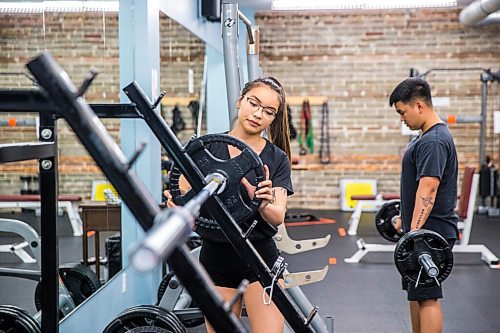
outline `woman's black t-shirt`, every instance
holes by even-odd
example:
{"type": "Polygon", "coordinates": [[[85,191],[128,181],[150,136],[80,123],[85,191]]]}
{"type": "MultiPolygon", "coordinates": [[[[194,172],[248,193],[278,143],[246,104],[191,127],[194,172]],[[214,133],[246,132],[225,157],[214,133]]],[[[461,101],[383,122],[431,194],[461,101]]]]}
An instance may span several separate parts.
{"type": "MultiPolygon", "coordinates": [[[[279,148],[266,139],[266,144],[259,156],[264,164],[268,166],[269,170],[269,178],[272,182],[272,187],[281,187],[287,190],[287,195],[293,195],[293,188],[291,180],[291,170],[289,160],[286,154],[279,148]]],[[[239,224],[244,233],[255,220],[259,221],[249,237],[250,240],[260,240],[271,237],[277,232],[277,228],[266,222],[258,211],[254,215],[242,223],[239,224]]],[[[197,225],[195,231],[200,234],[203,238],[213,241],[220,242],[228,242],[220,228],[206,228],[201,225],[197,225]]],[[[229,151],[227,145],[223,143],[218,143],[209,145],[208,149],[214,156],[223,160],[230,159],[229,151]]],[[[255,180],[256,174],[252,169],[245,177],[252,185],[256,186],[255,180]]],[[[240,184],[240,191],[245,200],[250,200],[246,194],[246,189],[240,184]]]]}

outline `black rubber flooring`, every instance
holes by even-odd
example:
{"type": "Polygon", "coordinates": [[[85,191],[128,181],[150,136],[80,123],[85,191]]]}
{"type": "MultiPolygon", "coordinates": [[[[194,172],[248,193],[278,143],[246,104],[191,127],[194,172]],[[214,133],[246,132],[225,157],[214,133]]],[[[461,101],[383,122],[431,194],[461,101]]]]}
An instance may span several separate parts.
{"type": "MultiPolygon", "coordinates": [[[[339,237],[338,228],[347,228],[350,214],[330,211],[314,211],[317,216],[337,219],[337,223],[333,224],[287,228],[290,236],[297,239],[322,237],[325,233],[332,233],[332,238],[328,246],[321,250],[286,256],[290,271],[318,269],[328,262],[328,258],[333,257],[337,258],[337,264],[331,266],[327,277],[320,283],[301,287],[312,303],[319,306],[322,315],[333,315],[335,322],[335,332],[411,332],[410,316],[405,294],[401,289],[401,278],[394,265],[391,253],[368,253],[359,264],[347,264],[342,260],[357,252],[356,239],[361,237],[368,243],[382,243],[389,244],[378,235],[373,222],[374,214],[364,213],[361,218],[357,236],[339,237]]],[[[455,254],[455,265],[450,277],[443,283],[444,291],[444,299],[442,303],[444,319],[443,332],[465,333],[476,332],[489,333],[500,332],[500,270],[491,269],[480,260],[479,254],[455,254]]],[[[483,243],[498,256],[500,255],[500,219],[490,219],[483,216],[476,216],[472,230],[470,244],[483,243]]]]}
{"type": "MultiPolygon", "coordinates": [[[[305,226],[288,226],[288,234],[295,239],[318,238],[330,233],[333,237],[325,248],[293,255],[284,254],[290,272],[320,269],[329,263],[329,259],[336,258],[336,264],[330,265],[328,274],[323,281],[301,287],[313,305],[318,305],[322,316],[333,316],[335,323],[335,333],[364,332],[374,333],[381,332],[411,332],[409,312],[405,294],[401,289],[400,277],[393,263],[392,253],[370,253],[358,264],[344,264],[344,258],[349,257],[357,250],[356,239],[361,236],[367,243],[381,243],[385,242],[377,233],[373,224],[374,213],[363,213],[357,236],[339,236],[338,228],[346,228],[350,213],[331,211],[309,211],[315,216],[336,219],[337,223],[305,226]]],[[[483,333],[500,333],[500,270],[488,268],[480,259],[478,254],[455,254],[455,265],[451,275],[444,283],[444,299],[442,303],[444,318],[443,332],[464,333],[478,332],[483,333]]],[[[0,276],[0,304],[14,304],[34,312],[33,294],[36,283],[28,280],[0,276]]],[[[475,215],[470,244],[483,244],[500,257],[500,220],[475,215]]],[[[81,257],[81,239],[71,236],[68,221],[61,221],[60,226],[59,255],[61,263],[79,261],[81,257]]],[[[11,254],[0,254],[0,266],[28,268],[11,254]]],[[[28,213],[16,214],[0,214],[3,217],[17,218],[29,220],[39,232],[39,221],[28,213]]],[[[12,240],[11,235],[0,234],[0,245],[12,240]]],[[[204,332],[203,326],[189,332],[204,332]]]]}

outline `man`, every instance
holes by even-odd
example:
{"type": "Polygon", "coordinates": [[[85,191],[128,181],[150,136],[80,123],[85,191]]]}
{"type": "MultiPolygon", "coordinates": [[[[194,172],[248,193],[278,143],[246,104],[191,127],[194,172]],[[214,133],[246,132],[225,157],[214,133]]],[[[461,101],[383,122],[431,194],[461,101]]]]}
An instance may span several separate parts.
{"type": "MultiPolygon", "coordinates": [[[[407,232],[424,228],[437,232],[447,240],[451,248],[458,237],[457,217],[454,211],[457,198],[457,179],[458,167],[456,151],[451,133],[433,109],[432,99],[429,85],[425,80],[418,78],[409,78],[400,83],[391,94],[389,102],[390,106],[394,106],[402,121],[412,130],[420,130],[420,135],[410,142],[407,147],[403,158],[400,184],[401,190],[401,220],[403,232],[407,232]]],[[[442,331],[442,311],[439,299],[443,297],[441,287],[437,285],[428,288],[416,287],[403,281],[403,289],[407,291],[409,301],[413,333],[433,333],[442,331]]]]}

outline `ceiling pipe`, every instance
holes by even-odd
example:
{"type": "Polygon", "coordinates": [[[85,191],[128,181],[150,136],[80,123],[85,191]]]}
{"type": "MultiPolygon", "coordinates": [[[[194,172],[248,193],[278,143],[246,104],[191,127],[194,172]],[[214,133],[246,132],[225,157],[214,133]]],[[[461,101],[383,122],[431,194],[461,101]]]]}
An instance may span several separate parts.
{"type": "Polygon", "coordinates": [[[488,16],[493,13],[500,9],[500,0],[479,0],[472,3],[466,7],[460,12],[459,17],[459,22],[466,26],[474,26],[478,24],[484,25],[485,24],[489,24],[494,22],[498,22],[498,17],[494,17],[490,18],[488,16]]]}

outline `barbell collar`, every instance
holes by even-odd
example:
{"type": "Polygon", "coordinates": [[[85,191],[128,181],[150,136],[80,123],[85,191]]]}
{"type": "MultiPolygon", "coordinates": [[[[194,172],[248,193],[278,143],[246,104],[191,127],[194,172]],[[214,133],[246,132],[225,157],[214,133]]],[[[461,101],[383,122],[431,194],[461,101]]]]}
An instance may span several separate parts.
{"type": "Polygon", "coordinates": [[[418,261],[420,264],[424,269],[429,277],[436,278],[439,274],[439,270],[438,268],[433,261],[431,256],[427,253],[423,253],[418,257],[418,261]]]}
{"type": "Polygon", "coordinates": [[[215,172],[210,174],[206,176],[205,180],[207,184],[203,188],[203,189],[184,205],[183,209],[185,210],[195,218],[198,217],[201,207],[208,199],[210,197],[216,193],[219,194],[223,192],[225,188],[227,178],[220,173],[215,172]]]}

